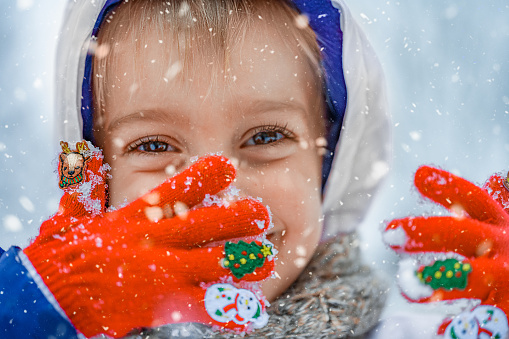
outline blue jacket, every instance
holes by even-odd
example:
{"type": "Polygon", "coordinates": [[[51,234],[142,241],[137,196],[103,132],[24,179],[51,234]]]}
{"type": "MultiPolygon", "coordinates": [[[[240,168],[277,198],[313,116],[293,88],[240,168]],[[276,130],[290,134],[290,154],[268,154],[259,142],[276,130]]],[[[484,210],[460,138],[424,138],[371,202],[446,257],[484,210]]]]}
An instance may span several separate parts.
{"type": "Polygon", "coordinates": [[[0,338],[19,339],[34,338],[79,338],[77,331],[70,322],[58,305],[49,291],[43,284],[40,277],[29,263],[25,266],[23,262],[27,262],[20,248],[12,246],[7,252],[0,248],[0,338]]]}

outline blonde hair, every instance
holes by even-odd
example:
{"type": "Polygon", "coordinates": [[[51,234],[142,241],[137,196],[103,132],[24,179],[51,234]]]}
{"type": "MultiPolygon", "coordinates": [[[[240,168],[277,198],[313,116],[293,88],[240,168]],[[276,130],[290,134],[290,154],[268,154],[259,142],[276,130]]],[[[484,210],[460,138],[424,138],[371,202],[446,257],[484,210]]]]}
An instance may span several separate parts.
{"type": "MultiPolygon", "coordinates": [[[[315,72],[316,83],[321,91],[322,75],[319,48],[314,31],[308,26],[305,16],[299,14],[288,0],[141,0],[124,0],[102,23],[97,40],[97,46],[96,53],[93,64],[93,77],[94,109],[96,118],[103,113],[108,91],[106,84],[110,75],[108,66],[113,65],[118,58],[139,56],[146,47],[146,31],[155,30],[160,42],[170,35],[176,44],[171,47],[177,50],[181,63],[168,66],[167,77],[176,68],[184,74],[191,72],[195,63],[212,58],[218,61],[209,66],[224,72],[228,66],[230,48],[242,42],[246,34],[256,20],[264,20],[269,25],[277,25],[277,32],[281,35],[288,46],[299,49],[315,72]],[[127,51],[121,49],[121,44],[129,40],[134,41],[135,51],[127,51]]],[[[212,87],[214,79],[210,79],[212,87]]]]}

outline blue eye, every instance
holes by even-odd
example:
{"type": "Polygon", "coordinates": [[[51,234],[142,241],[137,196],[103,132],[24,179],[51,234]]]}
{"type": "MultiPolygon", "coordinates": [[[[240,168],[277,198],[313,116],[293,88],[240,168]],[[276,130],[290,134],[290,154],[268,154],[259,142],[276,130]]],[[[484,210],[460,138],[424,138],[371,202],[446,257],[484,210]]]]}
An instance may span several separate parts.
{"type": "Polygon", "coordinates": [[[163,152],[167,151],[170,147],[167,143],[163,142],[155,141],[149,141],[137,146],[136,150],[140,151],[141,152],[163,152]]]}
{"type": "Polygon", "coordinates": [[[145,137],[136,141],[128,147],[127,152],[133,152],[153,154],[167,152],[175,152],[178,150],[169,143],[165,141],[159,140],[159,136],[152,136],[148,137],[145,137]]]}
{"type": "Polygon", "coordinates": [[[268,144],[273,143],[282,139],[286,137],[283,133],[276,131],[263,131],[257,133],[246,142],[246,145],[250,146],[257,145],[264,145],[268,144]]]}

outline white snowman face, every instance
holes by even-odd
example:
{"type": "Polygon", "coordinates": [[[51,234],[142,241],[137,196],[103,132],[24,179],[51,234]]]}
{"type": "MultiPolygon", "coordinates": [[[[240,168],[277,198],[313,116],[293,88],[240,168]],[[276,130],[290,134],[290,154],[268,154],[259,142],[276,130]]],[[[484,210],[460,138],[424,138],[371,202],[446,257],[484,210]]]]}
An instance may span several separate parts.
{"type": "Polygon", "coordinates": [[[239,316],[243,318],[247,321],[251,320],[261,308],[261,306],[258,301],[255,295],[251,291],[245,290],[239,290],[239,295],[237,299],[237,308],[239,316]]]}
{"type": "Polygon", "coordinates": [[[260,328],[266,325],[268,321],[268,315],[262,306],[260,301],[253,292],[241,288],[239,289],[229,284],[224,283],[220,283],[209,286],[206,291],[204,301],[206,310],[210,317],[216,321],[222,323],[226,323],[232,321],[240,325],[251,323],[254,328],[260,328]]]}
{"type": "Polygon", "coordinates": [[[479,325],[472,313],[468,312],[469,313],[462,313],[455,318],[448,327],[446,331],[446,338],[469,339],[478,339],[479,325]]]}
{"type": "Polygon", "coordinates": [[[237,310],[230,308],[226,308],[230,304],[235,303],[235,298],[237,294],[237,289],[231,285],[227,284],[215,284],[208,288],[206,292],[204,300],[206,309],[209,315],[215,320],[219,322],[225,323],[231,320],[233,316],[235,316],[237,310]]]}
{"type": "Polygon", "coordinates": [[[467,311],[460,314],[450,323],[445,332],[445,338],[450,339],[478,339],[501,338],[506,338],[508,331],[508,322],[505,313],[499,308],[489,305],[480,305],[470,311],[467,311]]]}
{"type": "Polygon", "coordinates": [[[508,331],[508,325],[507,318],[504,312],[500,309],[496,307],[488,305],[482,305],[475,308],[471,313],[477,318],[479,325],[482,329],[480,331],[479,338],[506,338],[508,331]]]}

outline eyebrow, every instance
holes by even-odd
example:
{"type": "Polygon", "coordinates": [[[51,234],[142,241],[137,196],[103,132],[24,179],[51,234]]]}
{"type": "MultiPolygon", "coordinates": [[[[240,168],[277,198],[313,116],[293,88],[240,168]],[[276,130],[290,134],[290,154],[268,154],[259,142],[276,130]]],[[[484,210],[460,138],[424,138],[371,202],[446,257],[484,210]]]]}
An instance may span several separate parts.
{"type": "Polygon", "coordinates": [[[120,128],[125,125],[131,125],[143,121],[148,121],[165,123],[179,121],[182,123],[189,123],[189,118],[185,115],[176,113],[171,111],[147,110],[140,110],[142,111],[137,111],[113,120],[107,127],[107,132],[112,132],[120,128]]]}
{"type": "MultiPolygon", "coordinates": [[[[265,112],[276,111],[283,111],[281,110],[290,111],[294,111],[299,113],[303,118],[308,113],[304,105],[303,105],[297,101],[289,101],[267,100],[256,100],[252,101],[246,100],[250,109],[246,110],[242,110],[244,114],[257,114],[265,112]]],[[[231,115],[230,118],[234,118],[231,115]]]]}

